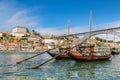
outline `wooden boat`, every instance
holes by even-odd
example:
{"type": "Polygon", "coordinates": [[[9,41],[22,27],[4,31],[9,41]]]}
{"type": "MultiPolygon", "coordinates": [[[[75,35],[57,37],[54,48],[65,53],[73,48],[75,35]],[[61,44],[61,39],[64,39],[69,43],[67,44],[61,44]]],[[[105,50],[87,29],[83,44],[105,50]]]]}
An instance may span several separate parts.
{"type": "MultiPolygon", "coordinates": [[[[90,61],[98,61],[105,60],[109,60],[111,56],[111,54],[101,55],[97,55],[97,53],[93,54],[95,53],[90,53],[89,55],[85,55],[79,56],[72,53],[69,53],[69,57],[70,55],[74,61],[75,60],[77,62],[90,61]]],[[[81,54],[79,53],[78,53],[76,54],[81,54]]]]}
{"type": "MultiPolygon", "coordinates": [[[[54,57],[55,56],[58,55],[60,53],[64,52],[64,54],[62,54],[61,55],[55,58],[54,58],[59,60],[59,59],[72,59],[72,57],[67,54],[68,53],[67,51],[69,48],[59,48],[59,53],[57,54],[52,53],[50,51],[47,51],[47,52],[50,56],[54,57]]],[[[90,48],[90,47],[94,47],[94,46],[78,46],[78,49],[76,50],[81,51],[81,49],[83,49],[83,48],[90,48]],[[79,50],[78,49],[79,49],[79,50]]]]}
{"type": "MultiPolygon", "coordinates": [[[[80,52],[79,53],[75,53],[75,54],[73,52],[69,52],[68,55],[72,57],[72,59],[76,61],[77,62],[91,61],[96,61],[101,60],[99,61],[104,60],[109,60],[110,56],[111,58],[111,53],[103,55],[97,55],[97,52],[94,52],[94,48],[90,47],[89,49],[85,49],[84,47],[84,50],[79,50],[80,52]],[[84,52],[82,51],[87,51],[88,54],[86,55],[87,54],[83,55],[76,55],[77,54],[81,54],[84,52]]],[[[92,35],[92,12],[90,12],[90,34],[89,32],[90,39],[92,35]]],[[[90,46],[91,44],[91,39],[90,40],[90,46]]],[[[80,49],[80,48],[79,47],[79,49],[80,49]]]]}
{"type": "MultiPolygon", "coordinates": [[[[58,60],[63,59],[73,59],[67,54],[61,54],[61,55],[55,58],[56,59],[58,60]]],[[[57,55],[59,54],[50,53],[52,52],[47,51],[48,54],[53,57],[57,55]]]]}
{"type": "Polygon", "coordinates": [[[113,51],[111,51],[111,53],[112,55],[119,54],[119,52],[113,51]]]}
{"type": "Polygon", "coordinates": [[[119,54],[118,50],[119,49],[113,48],[112,47],[111,52],[112,55],[119,54]]]}

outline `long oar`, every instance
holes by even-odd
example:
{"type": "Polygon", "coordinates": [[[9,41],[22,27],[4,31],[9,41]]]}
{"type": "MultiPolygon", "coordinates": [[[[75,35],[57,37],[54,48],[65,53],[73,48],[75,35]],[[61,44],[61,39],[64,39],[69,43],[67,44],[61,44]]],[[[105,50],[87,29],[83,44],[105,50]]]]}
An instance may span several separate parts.
{"type": "Polygon", "coordinates": [[[57,55],[46,61],[33,67],[32,68],[32,69],[36,69],[50,61],[59,56],[64,53],[61,53],[57,55]]]}
{"type": "Polygon", "coordinates": [[[23,62],[35,57],[44,53],[48,51],[53,50],[57,48],[60,48],[58,47],[54,47],[56,48],[49,49],[43,52],[30,57],[20,61],[16,62],[16,64],[21,64],[23,62]]]}
{"type": "MultiPolygon", "coordinates": [[[[64,53],[65,52],[61,53],[48,60],[44,62],[33,67],[32,68],[32,69],[36,69],[50,61],[64,53]]],[[[71,48],[68,49],[72,49],[78,46],[78,45],[71,48]]],[[[46,52],[47,52],[47,51],[46,50],[46,52]]],[[[71,57],[71,56],[70,55],[70,57],[71,57]]],[[[73,58],[73,57],[72,56],[72,58],[73,58]]]]}

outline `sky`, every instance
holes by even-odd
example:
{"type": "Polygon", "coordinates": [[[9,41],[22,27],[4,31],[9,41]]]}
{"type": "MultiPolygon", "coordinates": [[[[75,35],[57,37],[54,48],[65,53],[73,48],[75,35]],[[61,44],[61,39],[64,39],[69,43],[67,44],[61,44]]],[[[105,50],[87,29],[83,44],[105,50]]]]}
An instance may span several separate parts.
{"type": "Polygon", "coordinates": [[[0,0],[0,32],[7,31],[7,32],[11,32],[13,27],[18,26],[24,26],[28,28],[30,30],[34,30],[39,32],[42,34],[52,34],[56,35],[67,34],[68,23],[68,19],[70,22],[70,33],[78,33],[86,31],[89,31],[90,12],[91,10],[92,12],[92,30],[101,29],[112,27],[118,27],[120,24],[120,5],[120,0],[0,0]]]}

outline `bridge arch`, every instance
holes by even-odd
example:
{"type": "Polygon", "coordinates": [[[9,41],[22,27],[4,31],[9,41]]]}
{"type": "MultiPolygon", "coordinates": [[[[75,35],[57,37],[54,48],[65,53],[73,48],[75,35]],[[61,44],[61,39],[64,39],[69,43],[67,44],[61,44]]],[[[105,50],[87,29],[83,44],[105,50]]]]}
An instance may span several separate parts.
{"type": "MultiPolygon", "coordinates": [[[[106,29],[96,30],[92,31],[92,33],[104,34],[102,33],[106,34],[107,32],[109,34],[113,34],[113,32],[115,32],[116,35],[120,36],[119,34],[116,34],[116,33],[120,33],[115,31],[120,31],[120,27],[113,27],[115,28],[110,28],[106,29]]],[[[89,30],[88,32],[84,32],[80,33],[71,34],[71,36],[86,36],[84,35],[89,34],[89,30]]]]}
{"type": "Polygon", "coordinates": [[[113,32],[102,31],[104,32],[101,31],[99,32],[93,32],[91,35],[91,37],[89,33],[85,34],[84,35],[83,39],[82,37],[79,43],[78,41],[78,44],[82,44],[83,43],[88,39],[93,36],[100,34],[113,34],[114,36],[114,34],[119,37],[120,37],[119,33],[120,35],[120,32],[112,31],[113,32]]]}
{"type": "Polygon", "coordinates": [[[92,36],[93,36],[101,34],[109,34],[118,36],[120,39],[120,32],[113,31],[109,32],[105,31],[106,32],[98,32],[92,33],[91,37],[92,36]]]}

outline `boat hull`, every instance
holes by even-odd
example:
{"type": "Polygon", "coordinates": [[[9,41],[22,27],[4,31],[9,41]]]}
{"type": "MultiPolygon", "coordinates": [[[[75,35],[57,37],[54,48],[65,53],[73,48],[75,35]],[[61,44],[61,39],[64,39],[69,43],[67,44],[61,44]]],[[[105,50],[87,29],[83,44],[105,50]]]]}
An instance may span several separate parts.
{"type": "MultiPolygon", "coordinates": [[[[55,59],[59,60],[64,59],[73,59],[67,54],[62,54],[57,57],[55,59]]],[[[46,52],[52,57],[53,57],[57,55],[59,54],[54,54],[50,52],[46,52]]]]}
{"type": "Polygon", "coordinates": [[[111,53],[112,55],[119,54],[119,52],[111,51],[111,53]]]}
{"type": "MultiPolygon", "coordinates": [[[[77,62],[83,62],[87,61],[85,62],[92,61],[96,61],[109,60],[111,56],[111,54],[100,56],[93,55],[93,56],[84,55],[82,56],[76,56],[72,54],[61,54],[61,55],[55,58],[55,59],[59,60],[66,59],[72,59],[77,62]]],[[[54,54],[50,52],[47,52],[49,55],[53,57],[57,55],[58,54],[54,54]]]]}
{"type": "Polygon", "coordinates": [[[83,62],[87,61],[85,62],[94,61],[98,61],[109,60],[111,56],[111,54],[102,56],[94,56],[96,55],[88,56],[74,56],[73,54],[69,54],[69,56],[71,56],[74,61],[79,62],[83,62]]]}

